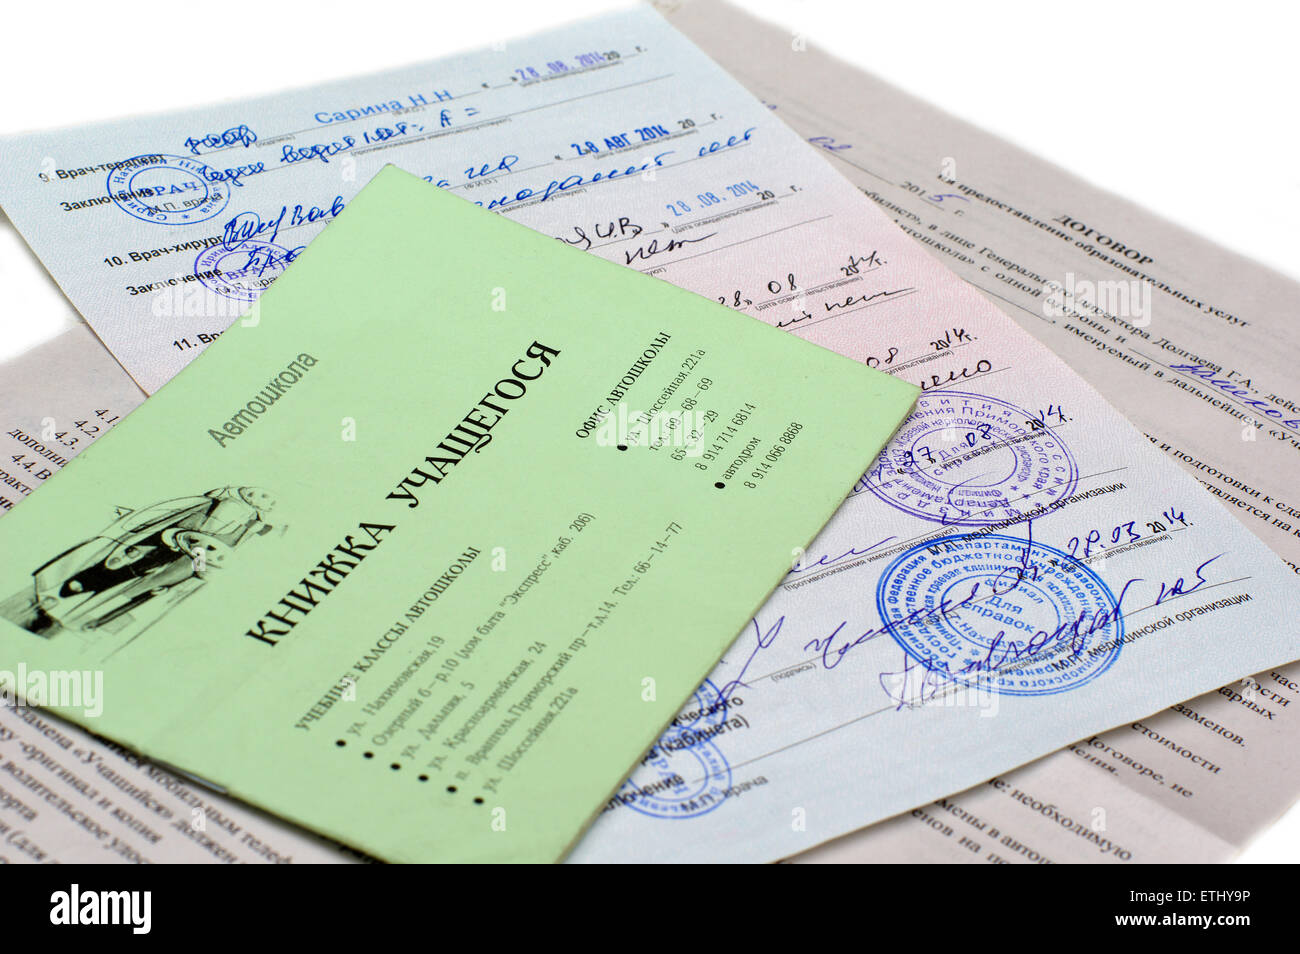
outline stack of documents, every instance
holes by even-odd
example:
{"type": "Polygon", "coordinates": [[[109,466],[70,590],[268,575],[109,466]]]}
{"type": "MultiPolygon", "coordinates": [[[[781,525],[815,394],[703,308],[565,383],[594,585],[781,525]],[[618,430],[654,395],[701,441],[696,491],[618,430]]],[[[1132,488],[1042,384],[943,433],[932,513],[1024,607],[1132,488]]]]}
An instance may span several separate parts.
{"type": "Polygon", "coordinates": [[[1296,539],[1286,474],[1300,431],[1285,355],[1270,337],[1296,287],[1245,262],[1251,282],[1206,285],[1197,266],[1210,249],[939,113],[895,127],[868,119],[929,109],[813,50],[791,57],[786,34],[709,0],[658,11],[643,6],[490,50],[288,94],[177,113],[7,138],[0,160],[0,205],[87,322],[3,368],[0,552],[0,823],[27,832],[9,861],[975,861],[1216,860],[1229,856],[1295,798],[1300,768],[1281,759],[1288,704],[1300,691],[1296,539]],[[942,141],[961,161],[929,168],[942,141]],[[1224,817],[1249,792],[1252,812],[1224,817]]]}

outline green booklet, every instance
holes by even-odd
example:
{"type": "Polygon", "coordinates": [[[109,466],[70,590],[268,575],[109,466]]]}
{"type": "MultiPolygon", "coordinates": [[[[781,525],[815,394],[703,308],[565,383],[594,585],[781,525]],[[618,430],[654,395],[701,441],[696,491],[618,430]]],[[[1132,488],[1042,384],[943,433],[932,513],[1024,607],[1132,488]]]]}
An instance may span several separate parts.
{"type": "MultiPolygon", "coordinates": [[[[204,355],[0,522],[0,683],[98,733],[270,811],[389,861],[558,861],[827,519],[913,404],[917,389],[673,286],[544,237],[389,166],[204,355]]],[[[225,261],[255,272],[263,243],[235,243],[225,261]]]]}

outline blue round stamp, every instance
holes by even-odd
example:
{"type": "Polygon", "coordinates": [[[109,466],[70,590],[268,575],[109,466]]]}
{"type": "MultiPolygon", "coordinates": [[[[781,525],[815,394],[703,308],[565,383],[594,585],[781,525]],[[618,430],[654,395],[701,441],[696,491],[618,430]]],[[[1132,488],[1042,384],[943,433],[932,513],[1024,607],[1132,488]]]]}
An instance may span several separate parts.
{"type": "Polygon", "coordinates": [[[151,154],[126,160],[110,170],[107,179],[107,194],[120,209],[139,219],[160,224],[185,225],[205,221],[220,213],[231,199],[228,185],[220,180],[213,181],[214,170],[198,158],[161,154],[151,154]]]}
{"type": "Polygon", "coordinates": [[[303,246],[291,250],[276,244],[246,238],[233,247],[218,244],[203,251],[195,261],[194,272],[200,282],[215,293],[239,302],[255,302],[265,290],[303,250],[303,246]]]}
{"type": "Polygon", "coordinates": [[[652,753],[624,783],[616,795],[627,807],[647,816],[668,819],[686,819],[708,814],[722,805],[732,785],[732,774],[730,764],[712,739],[700,737],[694,729],[674,725],[658,740],[652,753]]]}
{"type": "Polygon", "coordinates": [[[933,678],[953,685],[1009,695],[1040,696],[1072,690],[1100,676],[1117,660],[1123,645],[1124,626],[1115,597],[1096,573],[1058,549],[1029,540],[998,534],[964,536],[917,545],[896,558],[882,576],[877,588],[877,606],[882,621],[898,645],[933,678]]]}
{"type": "Polygon", "coordinates": [[[674,720],[673,725],[682,728],[692,728],[702,725],[716,725],[726,720],[727,712],[727,702],[722,697],[721,691],[711,680],[706,678],[674,720]]]}
{"type": "Polygon", "coordinates": [[[1060,436],[1050,427],[1009,402],[976,394],[947,391],[921,395],[914,410],[854,491],[868,491],[898,509],[924,519],[948,525],[984,526],[1021,514],[1020,504],[1037,507],[1069,496],[1078,484],[1078,469],[1072,454],[1060,436]]]}

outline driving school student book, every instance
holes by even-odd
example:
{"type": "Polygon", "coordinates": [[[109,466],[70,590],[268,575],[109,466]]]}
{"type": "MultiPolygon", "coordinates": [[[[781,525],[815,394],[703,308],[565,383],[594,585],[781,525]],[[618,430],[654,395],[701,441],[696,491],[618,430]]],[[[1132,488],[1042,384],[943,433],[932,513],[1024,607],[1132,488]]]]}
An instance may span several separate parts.
{"type": "MultiPolygon", "coordinates": [[[[708,300],[538,234],[388,166],[204,355],[0,522],[0,678],[19,700],[46,707],[151,759],[379,858],[392,861],[550,861],[560,859],[837,507],[913,404],[918,389],[708,300]]],[[[250,273],[267,267],[265,243],[229,238],[225,266],[250,273]]],[[[191,818],[158,819],[139,807],[142,822],[189,826],[191,818]]]]}

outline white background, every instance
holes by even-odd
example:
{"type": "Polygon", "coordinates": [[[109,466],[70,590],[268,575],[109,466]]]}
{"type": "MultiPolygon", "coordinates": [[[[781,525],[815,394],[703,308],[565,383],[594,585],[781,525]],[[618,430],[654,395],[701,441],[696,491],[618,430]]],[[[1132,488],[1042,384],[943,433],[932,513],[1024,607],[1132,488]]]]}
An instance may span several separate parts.
{"type": "MultiPolygon", "coordinates": [[[[888,4],[859,0],[732,0],[821,48],[1229,248],[1300,279],[1300,128],[1294,119],[1300,76],[1294,30],[1300,16],[1281,3],[1001,2],[987,5],[951,0],[888,4]]],[[[623,0],[475,0],[469,3],[332,0],[242,5],[152,0],[112,3],[9,3],[4,13],[5,55],[0,64],[0,134],[186,108],[380,70],[480,47],[628,4],[623,0]]],[[[6,220],[0,220],[0,359],[22,352],[79,320],[6,220]]],[[[1300,861],[1300,814],[1297,807],[1247,849],[1243,861],[1300,861]]]]}

